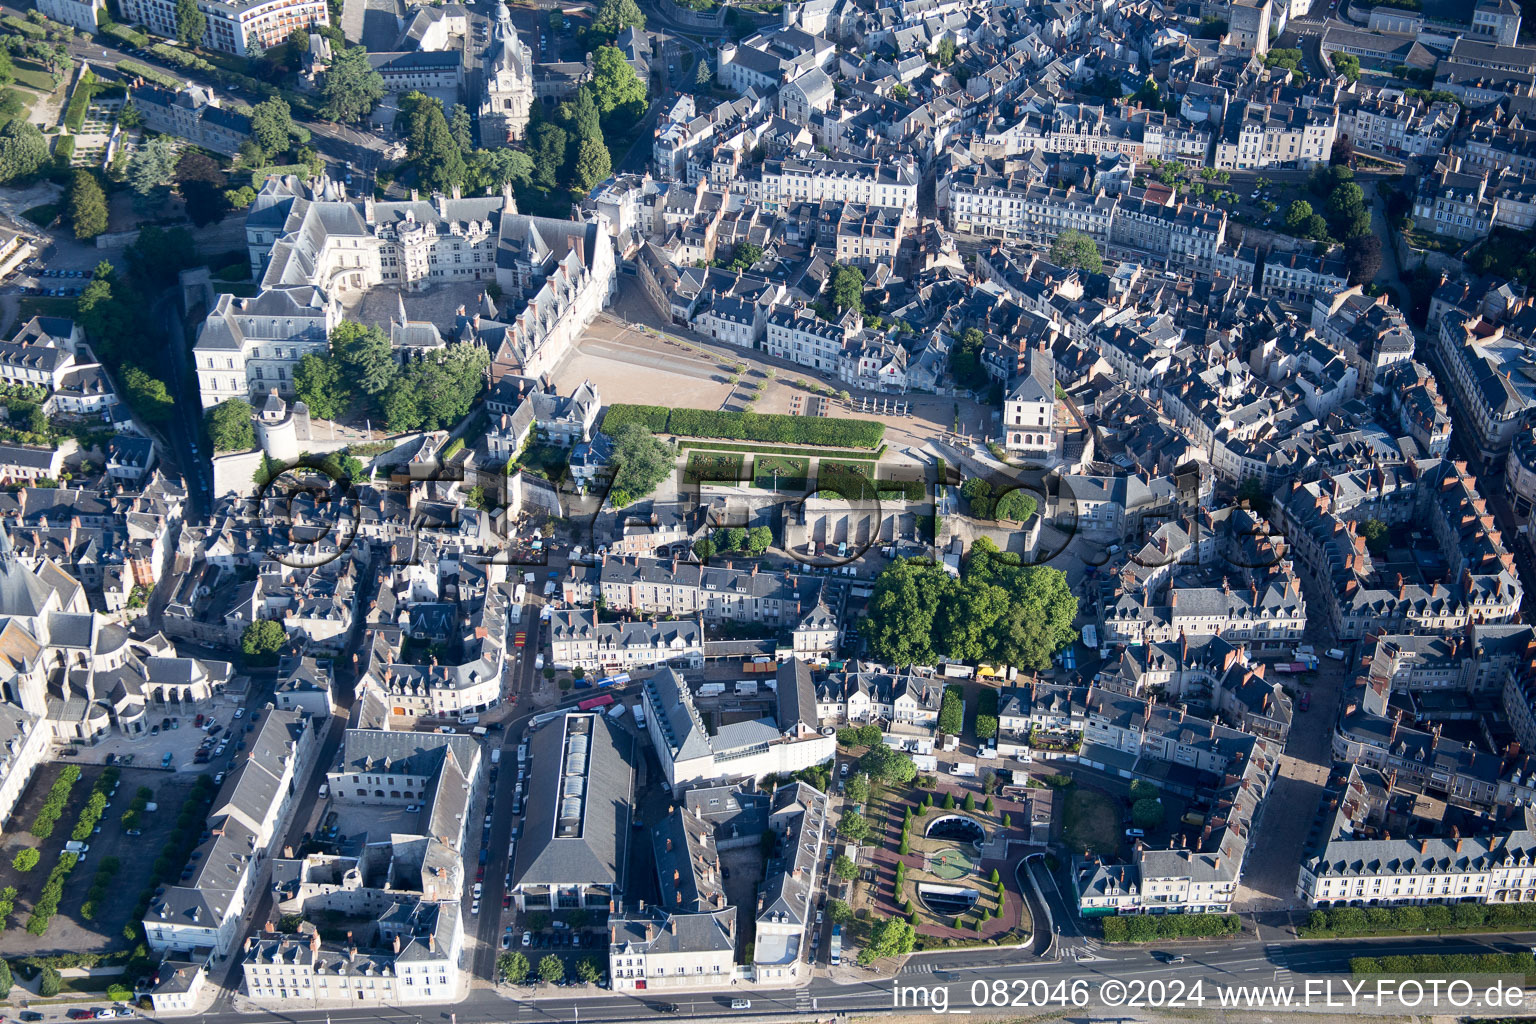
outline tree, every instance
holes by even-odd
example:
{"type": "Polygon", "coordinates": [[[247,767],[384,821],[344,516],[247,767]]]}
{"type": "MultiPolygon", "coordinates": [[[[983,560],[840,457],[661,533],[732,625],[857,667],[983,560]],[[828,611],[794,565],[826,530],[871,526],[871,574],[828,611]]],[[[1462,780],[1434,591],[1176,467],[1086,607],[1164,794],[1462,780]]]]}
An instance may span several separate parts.
{"type": "Polygon", "coordinates": [[[868,941],[858,954],[858,962],[866,965],[880,958],[904,955],[911,952],[915,943],[915,932],[912,926],[906,919],[899,917],[889,917],[879,922],[871,929],[868,941]]]}
{"type": "Polygon", "coordinates": [[[499,192],[504,184],[511,183],[516,190],[528,187],[532,181],[534,166],[532,158],[525,152],[508,148],[475,150],[467,157],[465,176],[465,194],[499,192]]]}
{"type": "Polygon", "coordinates": [[[186,204],[188,216],[196,226],[201,227],[221,219],[230,207],[225,195],[229,181],[214,160],[199,151],[189,148],[182,152],[175,169],[175,181],[186,204]]]}
{"type": "Polygon", "coordinates": [[[1340,52],[1335,52],[1330,58],[1336,71],[1345,76],[1350,83],[1358,82],[1361,71],[1360,59],[1353,55],[1340,52]]]}
{"type": "Polygon", "coordinates": [[[745,546],[747,531],[740,527],[727,527],[715,531],[715,539],[718,552],[734,552],[739,551],[745,546]]]}
{"type": "Polygon", "coordinates": [[[366,116],[386,93],[384,81],[367,59],[367,52],[363,47],[333,48],[332,63],[325,73],[322,93],[325,101],[321,112],[326,118],[345,123],[355,122],[366,116]]]}
{"type": "Polygon", "coordinates": [[[761,246],[751,242],[744,241],[737,244],[733,251],[730,269],[746,270],[762,259],[764,255],[764,250],[761,246]]]}
{"type": "Polygon", "coordinates": [[[208,411],[206,418],[207,431],[215,452],[227,452],[246,451],[256,447],[256,438],[253,421],[253,409],[245,399],[234,398],[225,401],[208,411]]]}
{"type": "Polygon", "coordinates": [[[350,321],[342,321],[332,332],[330,340],[331,356],[338,361],[342,380],[348,382],[355,394],[369,398],[379,395],[394,383],[397,371],[391,352],[389,339],[377,325],[366,326],[350,321]]]}
{"type": "Polygon", "coordinates": [[[907,102],[910,98],[910,89],[903,83],[899,82],[891,88],[891,97],[900,102],[907,102]]]}
{"type": "Polygon", "coordinates": [[[851,881],[857,876],[857,868],[853,860],[844,854],[839,854],[834,861],[832,871],[836,876],[844,881],[851,881]]]}
{"type": "Polygon", "coordinates": [[[592,32],[612,40],[627,28],[632,27],[643,30],[647,21],[634,0],[603,0],[592,23],[592,32]]]}
{"type": "Polygon", "coordinates": [[[992,512],[996,519],[1024,522],[1032,518],[1037,510],[1037,500],[1022,488],[1016,488],[997,498],[992,512]]]}
{"type": "Polygon", "coordinates": [[[397,131],[407,139],[407,157],[414,169],[419,183],[430,190],[445,193],[463,183],[467,170],[463,156],[463,151],[445,117],[441,100],[412,90],[401,101],[401,110],[396,123],[397,131]]]}
{"type": "Polygon", "coordinates": [[[104,193],[94,173],[85,169],[76,169],[69,199],[69,213],[76,239],[83,240],[93,238],[105,231],[108,224],[108,212],[104,193]]]}
{"type": "Polygon", "coordinates": [[[310,137],[307,129],[294,125],[289,104],[280,97],[273,97],[256,104],[250,116],[252,137],[269,157],[286,152],[296,141],[301,144],[308,142],[310,137]]]}
{"type": "Polygon", "coordinates": [[[474,148],[473,123],[465,104],[454,104],[448,115],[448,121],[453,140],[462,154],[467,154],[474,148]]]}
{"type": "Polygon", "coordinates": [[[945,810],[954,810],[956,806],[956,801],[953,793],[946,793],[941,807],[945,810]]]}
{"type": "Polygon", "coordinates": [[[41,858],[39,851],[33,847],[26,847],[16,854],[13,860],[13,869],[22,872],[28,872],[37,865],[41,858]]]}
{"type": "Polygon", "coordinates": [[[1385,523],[1378,519],[1372,517],[1361,524],[1358,531],[1360,536],[1364,539],[1370,551],[1375,554],[1383,554],[1387,549],[1389,532],[1385,523]]]}
{"type": "Polygon", "coordinates": [[[45,964],[41,969],[38,985],[38,991],[41,998],[51,998],[58,995],[62,987],[62,977],[57,969],[45,964]]]}
{"type": "Polygon", "coordinates": [[[997,736],[998,720],[996,715],[978,713],[975,720],[975,732],[978,740],[985,740],[997,736]]]}
{"type": "Polygon", "coordinates": [[[1102,268],[1102,258],[1097,246],[1092,237],[1083,232],[1073,229],[1068,229],[1058,234],[1052,244],[1050,257],[1052,262],[1066,269],[1080,269],[1090,274],[1098,274],[1102,268]]]}
{"type": "Polygon", "coordinates": [[[1142,799],[1136,801],[1131,808],[1132,821],[1136,828],[1144,830],[1154,829],[1163,823],[1164,816],[1164,807],[1161,801],[1157,799],[1142,799]]]}
{"type": "Polygon", "coordinates": [[[563,981],[565,974],[565,968],[562,960],[553,954],[548,954],[541,959],[538,968],[540,977],[545,983],[555,984],[563,981]]]}
{"type": "Polygon", "coordinates": [[[855,916],[851,907],[845,900],[833,898],[828,901],[826,909],[827,917],[835,924],[844,924],[852,920],[855,916]]]}
{"type": "Polygon", "coordinates": [[[895,562],[879,575],[870,603],[868,620],[871,651],[878,659],[892,665],[932,664],[936,659],[933,643],[935,609],[951,585],[948,573],[929,562],[914,559],[895,562]]]}
{"type": "Polygon", "coordinates": [[[967,500],[970,513],[973,518],[990,518],[992,488],[990,482],[980,477],[968,477],[961,485],[961,495],[967,500]]]}
{"type": "Polygon", "coordinates": [[[541,188],[551,190],[557,187],[562,177],[569,137],[565,130],[551,122],[539,122],[533,126],[529,136],[529,152],[533,165],[533,182],[541,188]]]}
{"type": "Polygon", "coordinates": [[[935,50],[935,56],[940,67],[946,67],[953,63],[956,55],[956,46],[953,38],[946,35],[939,43],[935,50]]]}
{"type": "Polygon", "coordinates": [[[717,550],[717,546],[715,542],[707,538],[700,538],[693,542],[692,549],[700,561],[707,561],[714,556],[717,550]]]}
{"type": "Polygon", "coordinates": [[[763,526],[752,527],[748,534],[747,546],[749,554],[756,556],[766,552],[773,542],[771,527],[763,526]]]}
{"type": "Polygon", "coordinates": [[[910,782],[916,775],[916,768],[911,756],[877,742],[860,759],[860,770],[874,781],[889,785],[901,785],[910,782]]]}
{"type": "Polygon", "coordinates": [[[249,624],[242,633],[241,646],[242,652],[248,657],[267,658],[279,651],[286,642],[287,636],[281,624],[273,620],[259,619],[249,624]]]}
{"type": "Polygon", "coordinates": [[[988,795],[983,806],[983,810],[988,814],[992,814],[995,813],[995,803],[992,796],[988,795]]]}
{"type": "Polygon", "coordinates": [[[24,118],[16,118],[0,129],[0,183],[7,183],[33,174],[48,162],[50,158],[47,141],[40,130],[24,118]]]}
{"type": "Polygon", "coordinates": [[[15,69],[8,51],[0,50],[0,86],[6,86],[13,83],[15,79],[14,73],[15,69]]]}
{"type": "Polygon", "coordinates": [[[592,96],[605,125],[626,124],[639,119],[646,111],[646,88],[620,50],[611,46],[597,48],[593,55],[593,78],[591,82],[592,96]]]}
{"type": "Polygon", "coordinates": [[[675,468],[676,453],[672,446],[657,438],[642,423],[625,423],[609,434],[612,444],[612,460],[614,467],[613,490],[621,490],[637,498],[647,494],[675,468]]]}
{"type": "Polygon", "coordinates": [[[335,420],[345,412],[349,397],[342,380],[339,362],[314,353],[307,353],[300,359],[293,372],[293,381],[297,397],[307,405],[312,416],[320,419],[335,420]]]}
{"type": "Polygon", "coordinates": [[[701,56],[697,61],[694,86],[694,92],[707,91],[713,78],[708,60],[701,56]]]}
{"type": "Polygon", "coordinates": [[[152,423],[164,423],[170,418],[175,404],[164,383],[134,364],[125,364],[120,375],[123,395],[131,408],[140,416],[152,423]]]}
{"type": "Polygon", "coordinates": [[[608,150],[601,138],[588,135],[580,139],[577,148],[572,174],[573,187],[582,192],[589,192],[598,184],[609,178],[612,172],[611,158],[608,150]]]}
{"type": "Polygon", "coordinates": [[[1298,199],[1292,202],[1286,213],[1285,224],[1287,231],[1293,234],[1301,234],[1306,230],[1306,226],[1314,212],[1310,203],[1306,200],[1298,199]]]}
{"type": "Polygon", "coordinates": [[[863,313],[863,292],[865,281],[862,271],[856,267],[848,265],[839,265],[834,271],[829,283],[829,290],[835,307],[840,310],[852,309],[859,313],[863,313]]]}
{"type": "Polygon", "coordinates": [[[944,687],[937,724],[939,731],[951,735],[957,735],[962,731],[964,716],[964,703],[961,688],[955,684],[944,687]]]}
{"type": "Polygon", "coordinates": [[[1366,232],[1349,239],[1345,245],[1345,257],[1348,270],[1348,280],[1351,285],[1370,283],[1380,271],[1382,264],[1382,245],[1380,237],[1375,234],[1366,232]]]}
{"type": "Polygon", "coordinates": [[[174,179],[179,156],[176,143],[171,136],[155,136],[129,159],[127,174],[128,185],[139,195],[146,197],[163,187],[170,185],[174,179]]]}
{"type": "Polygon", "coordinates": [[[197,0],[176,0],[174,10],[177,38],[183,45],[200,47],[207,29],[207,19],[198,6],[197,0]]]}
{"type": "MultiPolygon", "coordinates": [[[[1335,186],[1329,194],[1327,202],[1327,218],[1331,229],[1337,237],[1347,240],[1370,232],[1370,215],[1362,188],[1350,180],[1335,186]]],[[[1347,168],[1332,168],[1332,170],[1348,172],[1347,168]]]]}
{"type": "Polygon", "coordinates": [[[973,794],[967,793],[963,802],[963,809],[967,812],[973,812],[977,809],[973,794]]]}
{"type": "Polygon", "coordinates": [[[8,962],[0,959],[0,999],[8,998],[14,985],[14,979],[10,968],[8,962]]]}
{"type": "Polygon", "coordinates": [[[860,772],[847,779],[844,784],[844,794],[846,799],[856,804],[863,804],[868,801],[870,790],[868,776],[860,772]]]}
{"type": "Polygon", "coordinates": [[[871,828],[868,822],[860,812],[849,810],[843,812],[837,825],[838,834],[846,840],[857,844],[869,836],[871,828]]]}
{"type": "Polygon", "coordinates": [[[577,976],[581,981],[589,984],[598,982],[602,973],[595,959],[589,956],[583,958],[577,962],[576,969],[577,976]]]}

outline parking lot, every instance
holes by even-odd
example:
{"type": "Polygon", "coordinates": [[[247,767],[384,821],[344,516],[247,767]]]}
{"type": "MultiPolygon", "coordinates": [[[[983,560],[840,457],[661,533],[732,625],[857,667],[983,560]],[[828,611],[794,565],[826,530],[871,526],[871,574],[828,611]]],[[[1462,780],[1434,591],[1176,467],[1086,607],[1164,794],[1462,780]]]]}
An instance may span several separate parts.
{"type": "Polygon", "coordinates": [[[72,789],[68,803],[50,838],[38,841],[28,830],[67,760],[43,765],[32,779],[16,809],[0,850],[0,886],[14,886],[17,891],[16,910],[0,937],[0,952],[7,956],[67,951],[104,952],[126,948],[123,930],[175,824],[177,814],[192,785],[190,775],[129,767],[121,770],[117,792],[102,817],[84,859],[67,878],[59,911],[43,936],[32,936],[24,927],[42,887],[65,845],[103,767],[99,765],[81,765],[81,776],[72,789]],[[86,921],[80,911],[102,861],[115,856],[120,868],[112,880],[110,901],[94,907],[94,916],[86,921]],[[120,819],[140,785],[151,789],[158,810],[141,815],[138,836],[128,836],[120,819]],[[27,873],[13,868],[14,856],[27,846],[39,849],[41,861],[27,873]]]}

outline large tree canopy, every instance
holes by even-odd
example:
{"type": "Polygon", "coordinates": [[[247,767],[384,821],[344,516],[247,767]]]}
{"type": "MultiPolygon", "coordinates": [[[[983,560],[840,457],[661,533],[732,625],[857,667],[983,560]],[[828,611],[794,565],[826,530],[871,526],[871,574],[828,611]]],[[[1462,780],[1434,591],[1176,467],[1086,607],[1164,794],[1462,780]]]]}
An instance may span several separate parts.
{"type": "Polygon", "coordinates": [[[869,639],[874,656],[895,665],[932,664],[940,655],[966,661],[996,661],[1037,670],[1048,668],[1055,653],[1076,638],[1072,626],[1078,603],[1061,571],[1050,566],[1023,566],[983,537],[974,544],[958,581],[937,565],[917,559],[894,563],[879,576],[869,608],[869,639]]]}

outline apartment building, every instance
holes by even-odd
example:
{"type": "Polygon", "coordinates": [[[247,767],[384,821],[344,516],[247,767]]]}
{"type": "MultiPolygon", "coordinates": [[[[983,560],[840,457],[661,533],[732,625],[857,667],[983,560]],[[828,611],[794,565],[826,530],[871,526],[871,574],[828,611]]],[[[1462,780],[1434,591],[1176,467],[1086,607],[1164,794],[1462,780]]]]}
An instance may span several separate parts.
{"type": "Polygon", "coordinates": [[[1483,460],[1503,459],[1516,435],[1524,430],[1536,405],[1536,365],[1524,340],[1483,317],[1452,309],[1430,325],[1434,347],[1455,391],[1458,417],[1483,460]]]}
{"type": "Polygon", "coordinates": [[[597,610],[578,608],[556,611],[549,622],[552,663],[607,673],[633,670],[668,663],[703,665],[705,629],[698,620],[599,622],[597,610]]]}
{"type": "Polygon", "coordinates": [[[731,183],[731,191],[745,197],[748,202],[761,204],[770,211],[781,211],[797,203],[831,201],[860,204],[864,206],[916,211],[919,173],[914,159],[909,156],[893,161],[836,160],[828,157],[768,159],[754,175],[741,177],[731,183]]]}
{"type": "MultiPolygon", "coordinates": [[[[295,30],[330,25],[329,9],[325,0],[198,0],[197,6],[206,18],[207,26],[201,43],[211,49],[244,57],[273,48],[286,41],[295,30]]],[[[122,20],[130,24],[142,25],[154,34],[171,38],[179,37],[175,0],[124,0],[121,9],[122,20]]]]}
{"type": "Polygon", "coordinates": [[[800,365],[825,373],[836,372],[843,349],[859,330],[860,318],[850,310],[835,322],[823,320],[812,309],[802,306],[792,307],[780,305],[773,308],[766,320],[762,347],[767,354],[791,360],[800,365]]]}

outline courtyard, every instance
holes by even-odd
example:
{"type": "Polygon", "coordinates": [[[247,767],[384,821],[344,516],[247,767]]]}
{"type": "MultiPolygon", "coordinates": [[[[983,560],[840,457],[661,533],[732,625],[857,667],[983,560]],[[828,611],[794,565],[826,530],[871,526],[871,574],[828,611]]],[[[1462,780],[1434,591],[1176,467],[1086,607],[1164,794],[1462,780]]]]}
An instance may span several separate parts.
{"type": "Polygon", "coordinates": [[[50,836],[41,840],[29,831],[59,775],[70,762],[67,758],[40,766],[15,809],[0,849],[0,888],[15,887],[15,907],[0,934],[0,955],[13,956],[67,952],[106,953],[129,948],[123,932],[135,909],[138,895],[151,885],[164,846],[175,830],[177,815],[193,785],[193,775],[140,768],[120,768],[118,790],[99,820],[99,831],[90,838],[88,855],[66,877],[58,910],[43,935],[34,935],[25,929],[40,894],[105,767],[80,764],[81,773],[50,836]],[[158,810],[140,814],[136,827],[140,835],[129,835],[121,817],[142,786],[150,791],[158,810]],[[83,909],[98,872],[111,861],[117,862],[107,899],[94,903],[87,916],[83,909]],[[27,848],[41,854],[36,866],[22,872],[15,865],[16,856],[27,848]]]}
{"type": "Polygon", "coordinates": [[[873,784],[865,812],[873,831],[863,842],[857,875],[846,891],[855,916],[850,944],[859,946],[861,930],[892,916],[915,917],[918,950],[979,945],[1014,945],[1027,941],[1033,924],[1013,871],[1021,853],[1011,847],[1029,840],[1028,804],[985,791],[982,780],[964,780],[942,775],[923,775],[910,784],[896,787],[873,784]],[[906,853],[901,852],[904,825],[906,829],[906,853]]]}

